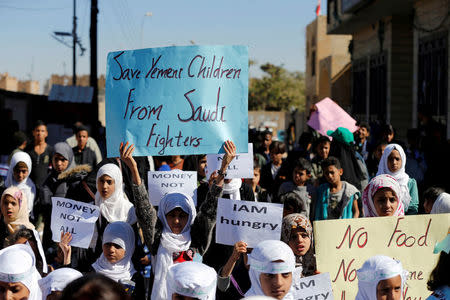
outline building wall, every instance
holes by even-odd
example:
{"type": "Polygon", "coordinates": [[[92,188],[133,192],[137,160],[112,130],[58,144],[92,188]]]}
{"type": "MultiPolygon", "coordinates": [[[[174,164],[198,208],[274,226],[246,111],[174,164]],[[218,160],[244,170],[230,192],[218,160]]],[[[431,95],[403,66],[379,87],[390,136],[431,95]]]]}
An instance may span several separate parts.
{"type": "MultiPolygon", "coordinates": [[[[307,26],[306,31],[306,42],[305,93],[307,101],[307,109],[312,104],[326,97],[335,98],[332,92],[342,88],[333,86],[336,84],[346,84],[341,80],[337,80],[336,76],[340,76],[343,69],[347,67],[350,62],[350,55],[348,51],[349,43],[351,39],[351,35],[331,35],[327,34],[327,20],[326,16],[320,16],[307,26]],[[315,69],[315,74],[312,75],[313,64],[315,69]]],[[[342,98],[346,93],[340,93],[336,96],[342,98]]],[[[350,99],[342,99],[343,102],[348,103],[350,99]]]]}
{"type": "Polygon", "coordinates": [[[0,74],[0,89],[9,90],[7,91],[12,91],[16,92],[18,89],[18,82],[17,78],[11,76],[6,72],[7,73],[0,74]]]}

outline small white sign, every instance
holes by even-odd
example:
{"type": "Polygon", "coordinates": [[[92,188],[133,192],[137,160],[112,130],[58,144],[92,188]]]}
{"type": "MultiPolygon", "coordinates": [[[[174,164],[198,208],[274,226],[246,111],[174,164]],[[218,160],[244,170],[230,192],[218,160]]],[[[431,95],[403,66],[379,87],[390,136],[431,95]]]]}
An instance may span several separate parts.
{"type": "MultiPolygon", "coordinates": [[[[248,153],[243,153],[237,154],[233,160],[228,167],[226,179],[239,178],[253,178],[253,144],[249,142],[248,147],[248,153]]],[[[217,170],[221,167],[222,161],[224,154],[207,154],[207,166],[205,170],[207,179],[209,179],[211,173],[217,170]]]]}
{"type": "Polygon", "coordinates": [[[57,242],[60,242],[61,232],[68,232],[72,234],[72,240],[69,245],[86,249],[89,247],[94,231],[95,222],[96,222],[99,216],[99,207],[89,204],[65,198],[57,197],[52,197],[52,208],[51,223],[52,239],[57,242]]]}
{"type": "Polygon", "coordinates": [[[322,300],[332,300],[334,299],[332,290],[330,277],[329,273],[322,273],[317,275],[301,278],[298,276],[296,276],[292,283],[292,287],[293,295],[295,300],[309,300],[313,299],[322,300]]]}
{"type": "Polygon", "coordinates": [[[243,241],[247,243],[248,247],[252,248],[262,241],[267,240],[280,240],[281,232],[283,205],[281,204],[258,202],[234,200],[219,198],[218,202],[216,226],[216,242],[221,244],[232,245],[239,241],[243,241]]]}
{"type": "Polygon", "coordinates": [[[180,192],[190,195],[193,199],[195,205],[197,205],[197,172],[193,171],[187,171],[174,170],[170,171],[148,171],[148,190],[150,203],[154,206],[158,206],[160,201],[167,193],[180,192]]]}

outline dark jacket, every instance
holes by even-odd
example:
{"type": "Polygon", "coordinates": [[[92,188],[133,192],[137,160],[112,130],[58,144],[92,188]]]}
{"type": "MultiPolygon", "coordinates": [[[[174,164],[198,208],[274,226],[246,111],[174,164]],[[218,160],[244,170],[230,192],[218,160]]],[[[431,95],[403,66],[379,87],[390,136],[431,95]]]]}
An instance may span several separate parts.
{"type": "Polygon", "coordinates": [[[277,174],[274,179],[271,171],[272,163],[269,163],[263,166],[261,170],[260,186],[268,191],[273,203],[278,193],[279,188],[283,182],[290,180],[291,174],[290,169],[287,163],[283,161],[277,174]]]}

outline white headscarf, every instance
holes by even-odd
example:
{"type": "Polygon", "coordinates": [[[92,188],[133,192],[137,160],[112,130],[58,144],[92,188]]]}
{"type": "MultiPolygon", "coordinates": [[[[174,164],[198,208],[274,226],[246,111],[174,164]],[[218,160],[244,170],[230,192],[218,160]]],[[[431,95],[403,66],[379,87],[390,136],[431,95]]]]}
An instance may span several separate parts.
{"type": "Polygon", "coordinates": [[[190,230],[196,216],[196,210],[193,200],[189,195],[182,193],[169,193],[164,196],[159,205],[158,216],[164,226],[159,245],[156,257],[154,259],[154,272],[155,276],[153,285],[159,288],[153,288],[151,298],[152,300],[159,299],[167,299],[166,278],[167,273],[170,266],[173,265],[173,253],[189,250],[191,239],[190,230]],[[166,219],[166,214],[176,208],[180,208],[189,215],[187,223],[180,234],[173,233],[166,219]]]}
{"type": "Polygon", "coordinates": [[[396,179],[399,184],[401,188],[401,192],[399,196],[404,205],[406,211],[407,211],[411,200],[411,197],[409,193],[408,183],[409,181],[409,175],[405,171],[406,161],[406,157],[405,153],[403,149],[400,145],[396,144],[390,144],[386,146],[386,147],[380,160],[378,167],[378,171],[376,175],[386,174],[390,175],[396,179]],[[389,170],[388,163],[388,158],[393,150],[397,150],[401,156],[402,162],[400,170],[394,173],[389,170]]]}
{"type": "Polygon", "coordinates": [[[106,175],[110,176],[115,181],[115,189],[112,195],[108,199],[103,199],[98,191],[96,192],[95,199],[95,205],[99,206],[101,214],[109,223],[120,221],[126,222],[132,225],[137,222],[134,205],[127,198],[123,190],[123,183],[122,174],[120,168],[114,164],[105,164],[98,170],[96,180],[97,184],[101,176],[106,175]]]}
{"type": "Polygon", "coordinates": [[[242,298],[242,300],[271,300],[275,299],[275,298],[267,296],[252,296],[248,297],[242,298]]]}
{"type": "Polygon", "coordinates": [[[19,151],[12,156],[8,171],[7,176],[5,183],[6,187],[14,186],[19,188],[25,195],[28,203],[28,213],[30,214],[33,210],[34,203],[36,192],[36,188],[33,182],[29,177],[32,169],[32,165],[31,158],[26,152],[19,151]],[[28,176],[24,180],[20,182],[16,182],[13,175],[14,168],[19,162],[23,162],[27,165],[28,169],[28,176]]]}
{"type": "Polygon", "coordinates": [[[240,188],[242,184],[242,180],[239,178],[234,178],[228,183],[224,183],[223,188],[223,194],[225,195],[227,194],[231,196],[229,198],[232,200],[241,200],[240,193],[240,188]]]}
{"type": "Polygon", "coordinates": [[[175,293],[181,295],[203,300],[214,300],[215,296],[217,280],[217,274],[214,269],[204,264],[197,262],[187,262],[176,264],[170,267],[167,274],[167,299],[172,299],[172,295],[175,293]]]}
{"type": "Polygon", "coordinates": [[[367,217],[379,217],[374,205],[373,198],[377,191],[384,188],[388,188],[393,191],[397,199],[398,205],[396,211],[394,212],[394,216],[404,216],[405,213],[403,204],[398,195],[402,192],[400,186],[394,177],[386,174],[382,174],[375,177],[369,182],[368,186],[364,190],[362,199],[364,216],[367,217]]]}
{"type": "Polygon", "coordinates": [[[123,279],[126,280],[130,280],[136,271],[131,260],[135,247],[135,238],[133,229],[127,222],[114,222],[109,224],[108,224],[104,231],[102,245],[109,243],[113,243],[122,247],[125,251],[125,256],[119,261],[115,263],[110,263],[104,255],[103,253],[92,266],[96,271],[116,281],[123,279]]]}
{"type": "Polygon", "coordinates": [[[26,286],[30,293],[28,299],[31,300],[42,300],[42,294],[37,281],[42,278],[41,277],[35,267],[36,259],[30,246],[23,244],[16,244],[0,250],[0,281],[10,283],[19,282],[26,286]]]}
{"type": "Polygon", "coordinates": [[[42,292],[42,299],[44,300],[54,291],[62,291],[68,284],[84,275],[80,272],[71,268],[60,268],[50,273],[45,277],[39,280],[38,282],[42,292]]]}
{"type": "MultiPolygon", "coordinates": [[[[246,297],[251,296],[260,296],[264,295],[261,285],[260,278],[261,273],[277,274],[294,272],[295,268],[295,257],[290,247],[284,242],[277,240],[266,240],[258,244],[248,256],[248,264],[250,265],[249,274],[251,282],[251,286],[245,295],[246,297]],[[283,262],[274,262],[280,260],[283,262]]],[[[292,295],[289,291],[283,299],[292,299],[292,295]]]]}
{"type": "Polygon", "coordinates": [[[437,198],[432,207],[430,214],[437,214],[446,213],[450,213],[450,194],[446,193],[441,193],[437,198]]]}
{"type": "Polygon", "coordinates": [[[377,298],[377,286],[380,281],[401,275],[402,285],[402,294],[405,285],[408,273],[407,271],[403,269],[401,262],[383,255],[378,255],[372,257],[365,261],[361,269],[357,270],[358,284],[358,291],[355,300],[371,300],[377,298]]]}

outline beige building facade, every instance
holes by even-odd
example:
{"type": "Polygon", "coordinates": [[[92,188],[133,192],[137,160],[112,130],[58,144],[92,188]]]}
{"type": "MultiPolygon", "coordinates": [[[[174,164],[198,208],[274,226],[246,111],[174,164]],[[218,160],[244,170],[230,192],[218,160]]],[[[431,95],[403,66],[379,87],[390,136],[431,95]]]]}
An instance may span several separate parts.
{"type": "Polygon", "coordinates": [[[32,80],[21,81],[16,78],[9,75],[10,74],[6,72],[2,74],[0,74],[0,89],[16,92],[23,92],[31,94],[39,94],[40,90],[40,86],[38,81],[32,80]]]}
{"type": "Polygon", "coordinates": [[[394,5],[393,0],[328,0],[327,30],[329,34],[352,35],[350,47],[351,63],[351,101],[352,113],[369,122],[390,123],[397,129],[400,137],[405,137],[407,129],[417,127],[422,113],[429,113],[437,121],[447,127],[447,137],[450,137],[449,116],[449,95],[448,91],[449,81],[449,34],[450,20],[449,16],[450,4],[448,0],[396,0],[394,5]]]}
{"type": "Polygon", "coordinates": [[[306,90],[305,88],[307,108],[326,97],[331,98],[345,108],[347,108],[351,105],[350,82],[350,55],[348,50],[349,44],[352,38],[351,35],[333,35],[327,33],[327,16],[318,16],[314,21],[307,25],[306,30],[306,57],[305,80],[306,90]]]}

